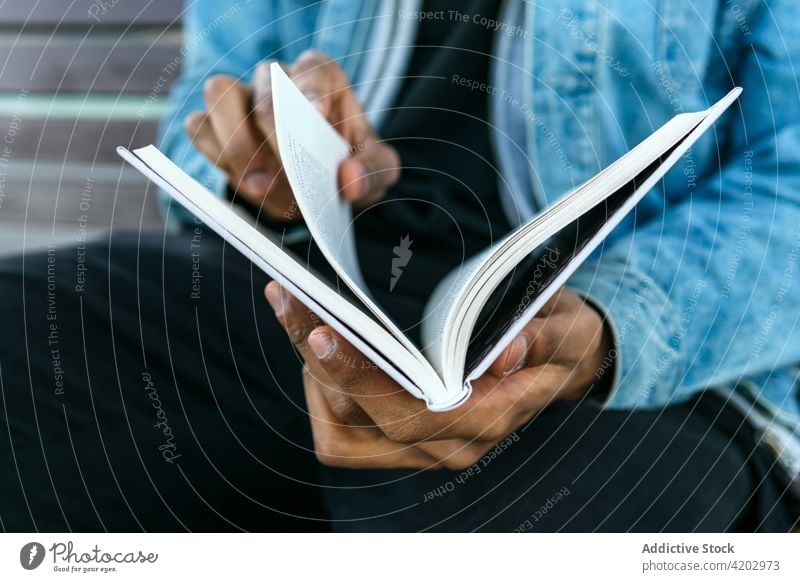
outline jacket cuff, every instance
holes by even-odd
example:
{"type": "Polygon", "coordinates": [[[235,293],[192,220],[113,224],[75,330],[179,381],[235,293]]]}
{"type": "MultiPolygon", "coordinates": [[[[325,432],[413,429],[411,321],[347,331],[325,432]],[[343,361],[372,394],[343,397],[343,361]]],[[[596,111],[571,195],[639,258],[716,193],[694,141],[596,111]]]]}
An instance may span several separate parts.
{"type": "Polygon", "coordinates": [[[585,264],[569,279],[567,286],[581,295],[603,315],[612,334],[612,354],[615,360],[613,377],[602,407],[622,409],[662,407],[679,401],[676,391],[683,368],[683,358],[680,352],[679,320],[669,299],[650,277],[631,268],[623,261],[608,260],[585,264]]]}

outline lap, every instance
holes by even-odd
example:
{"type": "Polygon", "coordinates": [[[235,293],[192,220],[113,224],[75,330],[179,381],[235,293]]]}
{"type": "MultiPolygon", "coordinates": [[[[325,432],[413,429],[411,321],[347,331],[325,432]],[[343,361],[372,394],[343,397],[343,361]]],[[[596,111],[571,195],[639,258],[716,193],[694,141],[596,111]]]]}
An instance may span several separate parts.
{"type": "Polygon", "coordinates": [[[337,487],[326,490],[333,528],[342,531],[579,531],[789,531],[799,514],[796,501],[791,497],[770,453],[759,447],[751,429],[723,400],[709,393],[692,401],[654,411],[601,411],[595,403],[555,403],[496,447],[473,466],[463,471],[394,471],[368,472],[326,468],[326,480],[337,487]]]}
{"type": "Polygon", "coordinates": [[[313,529],[322,515],[317,472],[303,409],[299,361],[263,299],[264,275],[210,234],[183,236],[120,236],[79,249],[68,247],[0,261],[0,291],[4,332],[0,341],[3,416],[0,420],[0,516],[6,529],[82,530],[113,529],[313,529]]]}
{"type": "Polygon", "coordinates": [[[4,332],[0,339],[0,528],[19,531],[40,530],[366,530],[661,530],[788,529],[785,500],[769,456],[756,447],[752,431],[718,401],[693,402],[659,411],[602,412],[594,405],[561,403],[547,409],[467,472],[350,471],[321,468],[314,459],[300,381],[300,362],[262,297],[266,276],[211,234],[120,236],[82,248],[66,248],[0,261],[0,313],[4,332]]]}

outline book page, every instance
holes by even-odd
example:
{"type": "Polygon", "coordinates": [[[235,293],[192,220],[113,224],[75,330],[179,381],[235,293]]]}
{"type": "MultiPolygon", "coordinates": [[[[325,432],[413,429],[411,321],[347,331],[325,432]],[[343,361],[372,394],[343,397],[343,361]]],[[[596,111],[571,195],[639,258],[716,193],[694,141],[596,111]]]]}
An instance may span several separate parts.
{"type": "Polygon", "coordinates": [[[153,145],[131,151],[118,147],[119,154],[265,272],[283,285],[305,305],[339,333],[412,395],[425,400],[430,409],[442,409],[451,403],[452,395],[446,393],[439,377],[415,347],[412,353],[366,312],[341,295],[325,281],[317,277],[296,259],[239,216],[230,208],[230,204],[218,199],[174,164],[153,145]]]}
{"type": "Polygon", "coordinates": [[[278,64],[274,63],[271,69],[276,134],[282,163],[300,211],[316,243],[342,279],[363,291],[367,290],[358,262],[352,225],[352,207],[340,196],[338,188],[338,168],[341,162],[349,156],[350,146],[305,97],[278,64]]]}
{"type": "Polygon", "coordinates": [[[453,340],[452,330],[456,325],[454,319],[458,311],[460,299],[465,295],[470,284],[484,266],[487,259],[497,244],[466,260],[464,264],[450,272],[435,288],[425,307],[421,329],[421,334],[425,355],[445,382],[445,384],[458,382],[458,378],[452,374],[452,365],[447,359],[447,355],[453,351],[450,344],[453,340]]]}
{"type": "Polygon", "coordinates": [[[349,145],[301,92],[277,63],[271,66],[272,91],[277,139],[282,163],[299,208],[312,237],[325,257],[341,279],[386,328],[410,351],[424,358],[417,348],[373,299],[365,283],[358,263],[350,204],[341,197],[338,186],[338,166],[350,153],[349,145]]]}
{"type": "Polygon", "coordinates": [[[458,269],[437,288],[426,310],[423,340],[428,358],[443,378],[446,386],[459,381],[470,381],[480,376],[550,296],[589,255],[636,204],[735,100],[741,92],[741,88],[735,88],[706,111],[678,114],[625,155],[598,174],[477,257],[465,268],[458,269]],[[524,310],[520,310],[499,339],[482,346],[479,361],[471,363],[464,376],[468,350],[474,329],[484,307],[497,287],[517,266],[550,239],[614,195],[618,197],[615,209],[608,208],[602,223],[587,231],[593,236],[577,238],[572,252],[562,254],[564,261],[550,283],[540,290],[524,310]]]}
{"type": "Polygon", "coordinates": [[[464,322],[466,311],[474,301],[486,302],[493,291],[497,283],[526,256],[513,253],[522,243],[537,244],[566,226],[582,213],[622,186],[694,127],[703,114],[685,114],[672,119],[644,141],[611,165],[515,230],[450,274],[436,288],[426,307],[422,331],[423,343],[426,355],[446,384],[455,382],[457,378],[462,378],[467,338],[459,336],[472,333],[472,325],[478,316],[472,309],[473,322],[464,322]],[[494,283],[486,286],[487,278],[494,283]]]}

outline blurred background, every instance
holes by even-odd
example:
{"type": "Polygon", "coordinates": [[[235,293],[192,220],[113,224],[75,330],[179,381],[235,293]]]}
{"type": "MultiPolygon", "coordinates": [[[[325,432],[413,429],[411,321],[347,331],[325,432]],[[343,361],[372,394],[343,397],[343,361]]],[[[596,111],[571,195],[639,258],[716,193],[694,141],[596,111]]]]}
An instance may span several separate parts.
{"type": "Polygon", "coordinates": [[[169,88],[179,74],[182,0],[0,0],[0,255],[93,237],[112,228],[163,229],[152,187],[135,170],[123,167],[114,149],[119,145],[144,145],[154,141],[157,122],[164,111],[169,88]]]}

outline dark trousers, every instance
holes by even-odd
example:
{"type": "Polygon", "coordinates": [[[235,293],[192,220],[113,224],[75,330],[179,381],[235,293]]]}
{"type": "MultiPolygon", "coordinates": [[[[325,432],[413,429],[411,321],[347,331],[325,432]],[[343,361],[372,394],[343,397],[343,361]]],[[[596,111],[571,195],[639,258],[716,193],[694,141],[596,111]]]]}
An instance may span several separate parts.
{"type": "Polygon", "coordinates": [[[602,411],[592,402],[554,404],[467,471],[381,471],[328,469],[318,464],[313,453],[300,382],[300,362],[262,296],[268,278],[207,231],[197,235],[125,235],[79,248],[61,248],[0,261],[0,529],[8,531],[357,530],[643,531],[790,530],[798,515],[796,503],[770,453],[758,445],[749,425],[721,399],[711,394],[658,411],[602,411]]]}

